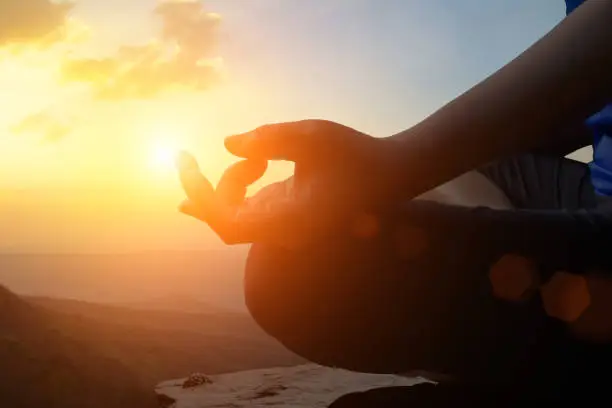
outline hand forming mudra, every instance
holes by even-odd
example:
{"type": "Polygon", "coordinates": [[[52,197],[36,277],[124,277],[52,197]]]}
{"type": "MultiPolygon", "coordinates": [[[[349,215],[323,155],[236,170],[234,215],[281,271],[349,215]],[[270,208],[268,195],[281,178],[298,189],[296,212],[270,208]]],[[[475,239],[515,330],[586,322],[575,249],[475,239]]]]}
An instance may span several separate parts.
{"type": "Polygon", "coordinates": [[[391,140],[375,138],[339,124],[321,120],[305,121],[267,125],[247,133],[226,138],[225,146],[233,154],[244,159],[227,168],[215,189],[200,171],[196,160],[187,153],[181,153],[178,160],[180,180],[188,198],[181,204],[180,211],[207,223],[226,244],[235,244],[261,242],[289,246],[302,245],[328,232],[343,227],[355,214],[379,206],[396,191],[393,182],[397,177],[394,170],[395,157],[391,140]],[[267,168],[268,160],[286,160],[295,162],[295,174],[287,180],[267,186],[252,197],[246,198],[247,187],[262,177],[267,168]]]}

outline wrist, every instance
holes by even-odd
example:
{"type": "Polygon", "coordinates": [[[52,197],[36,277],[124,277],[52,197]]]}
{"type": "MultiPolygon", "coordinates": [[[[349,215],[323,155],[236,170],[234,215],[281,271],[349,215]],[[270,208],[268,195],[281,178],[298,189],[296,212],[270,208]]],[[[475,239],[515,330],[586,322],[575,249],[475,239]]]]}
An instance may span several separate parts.
{"type": "Polygon", "coordinates": [[[385,158],[385,162],[391,170],[395,188],[398,195],[397,199],[406,200],[414,198],[435,187],[439,184],[432,173],[432,169],[436,169],[437,153],[431,144],[431,139],[423,134],[420,129],[415,127],[400,133],[380,139],[385,158]]]}

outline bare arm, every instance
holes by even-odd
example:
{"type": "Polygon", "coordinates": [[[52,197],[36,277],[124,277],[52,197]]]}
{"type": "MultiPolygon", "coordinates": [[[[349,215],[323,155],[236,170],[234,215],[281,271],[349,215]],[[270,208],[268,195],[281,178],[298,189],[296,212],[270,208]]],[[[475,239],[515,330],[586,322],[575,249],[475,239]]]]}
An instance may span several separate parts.
{"type": "Polygon", "coordinates": [[[450,103],[416,126],[388,139],[397,142],[396,149],[401,150],[406,172],[405,191],[407,196],[415,196],[494,159],[539,148],[565,125],[579,122],[603,107],[612,97],[612,0],[600,0],[585,3],[548,34],[521,55],[487,79],[450,103]],[[414,177],[414,174],[427,174],[428,177],[414,177]]]}
{"type": "Polygon", "coordinates": [[[584,147],[591,145],[593,141],[593,135],[592,130],[588,128],[584,121],[581,120],[577,125],[569,126],[556,133],[549,135],[549,137],[543,141],[542,145],[537,147],[532,153],[561,157],[566,156],[584,147]]]}

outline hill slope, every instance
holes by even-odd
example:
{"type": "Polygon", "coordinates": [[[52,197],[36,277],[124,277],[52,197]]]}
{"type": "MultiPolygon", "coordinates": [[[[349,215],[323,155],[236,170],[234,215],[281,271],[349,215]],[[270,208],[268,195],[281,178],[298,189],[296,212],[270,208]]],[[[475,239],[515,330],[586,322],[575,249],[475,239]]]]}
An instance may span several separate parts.
{"type": "Polygon", "coordinates": [[[63,330],[93,346],[102,353],[121,362],[151,389],[163,379],[187,376],[193,371],[203,371],[209,373],[220,373],[274,366],[288,366],[305,362],[288,351],[262,331],[246,313],[234,312],[216,308],[204,309],[200,312],[131,308],[69,300],[42,298],[27,298],[30,302],[60,316],[63,330]]]}
{"type": "Polygon", "coordinates": [[[99,352],[93,345],[62,330],[65,323],[63,317],[37,306],[29,304],[0,286],[0,359],[2,366],[0,373],[0,406],[15,408],[83,408],[142,408],[155,406],[154,394],[126,367],[118,361],[99,352]]]}
{"type": "Polygon", "coordinates": [[[109,254],[0,254],[0,281],[14,292],[23,295],[39,295],[57,298],[69,298],[95,302],[128,305],[144,305],[175,308],[178,299],[191,299],[191,303],[207,303],[223,308],[245,311],[242,281],[246,251],[242,248],[230,248],[226,250],[212,251],[157,251],[137,253],[109,254]]]}

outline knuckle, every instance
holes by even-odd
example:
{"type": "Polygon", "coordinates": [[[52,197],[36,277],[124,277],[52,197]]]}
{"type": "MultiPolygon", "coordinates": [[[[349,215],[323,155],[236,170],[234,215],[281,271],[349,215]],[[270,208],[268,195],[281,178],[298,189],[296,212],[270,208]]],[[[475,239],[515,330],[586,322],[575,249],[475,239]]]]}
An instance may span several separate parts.
{"type": "Polygon", "coordinates": [[[325,126],[325,122],[323,121],[324,122],[317,120],[307,120],[303,122],[302,122],[300,128],[301,126],[301,133],[307,135],[312,135],[316,134],[322,130],[325,126]]]}

